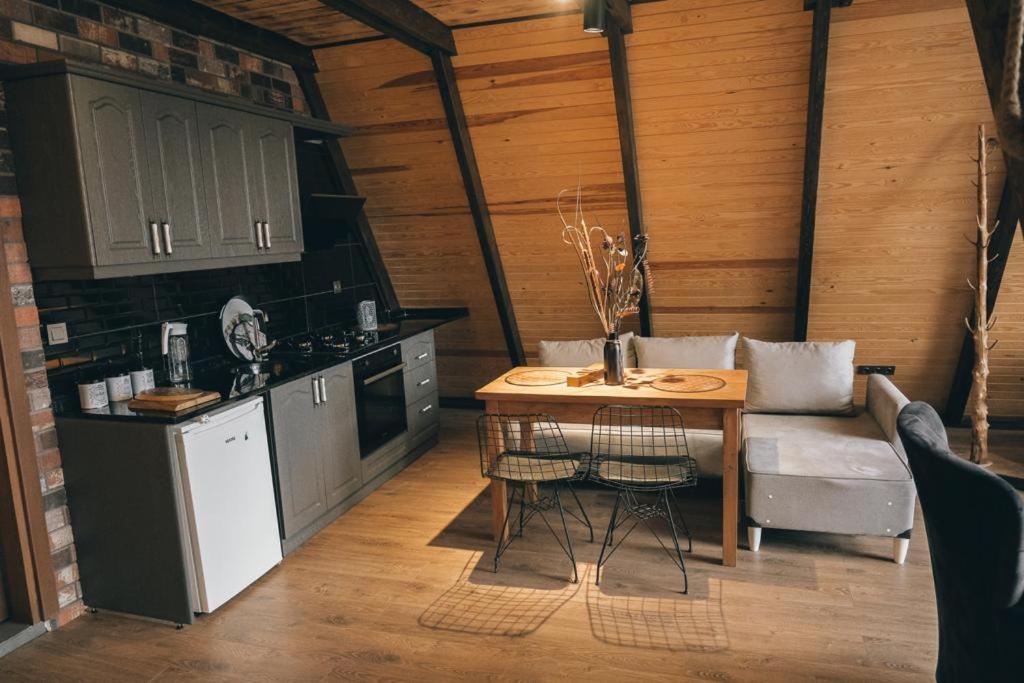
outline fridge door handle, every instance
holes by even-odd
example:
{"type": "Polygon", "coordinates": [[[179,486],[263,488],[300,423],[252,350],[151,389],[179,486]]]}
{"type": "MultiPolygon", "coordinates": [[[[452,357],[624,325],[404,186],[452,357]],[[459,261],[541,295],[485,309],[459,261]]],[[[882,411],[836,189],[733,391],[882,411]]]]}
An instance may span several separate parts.
{"type": "Polygon", "coordinates": [[[320,386],[317,378],[313,376],[312,380],[313,392],[314,405],[316,406],[321,404],[320,386]]]}
{"type": "Polygon", "coordinates": [[[318,380],[320,396],[323,403],[326,403],[328,399],[327,397],[326,386],[325,378],[321,375],[318,380]]]}

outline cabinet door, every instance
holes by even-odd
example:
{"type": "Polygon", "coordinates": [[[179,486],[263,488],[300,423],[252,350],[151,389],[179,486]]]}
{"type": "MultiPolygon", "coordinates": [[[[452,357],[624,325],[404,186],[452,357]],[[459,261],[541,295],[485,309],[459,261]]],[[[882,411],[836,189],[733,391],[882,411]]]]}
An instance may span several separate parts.
{"type": "Polygon", "coordinates": [[[142,101],[155,220],[161,223],[160,237],[164,240],[164,258],[177,260],[205,258],[211,256],[206,200],[203,185],[202,159],[200,153],[196,103],[184,99],[143,91],[142,101]]]}
{"type": "Polygon", "coordinates": [[[353,372],[351,362],[329,369],[323,374],[325,386],[324,429],[325,438],[323,452],[324,461],[323,465],[328,507],[334,507],[361,488],[361,463],[357,427],[353,372]]]}
{"type": "Polygon", "coordinates": [[[71,80],[73,101],[80,148],[80,156],[88,204],[89,221],[95,250],[94,258],[97,265],[111,265],[147,263],[164,257],[155,254],[150,227],[152,216],[150,179],[145,159],[145,137],[140,93],[136,89],[107,82],[72,76],[71,80]]]}
{"type": "Polygon", "coordinates": [[[256,186],[253,192],[255,219],[267,223],[266,232],[270,233],[268,252],[273,253],[302,253],[302,238],[293,129],[290,123],[258,117],[251,117],[251,135],[256,163],[256,186]]]}
{"type": "Polygon", "coordinates": [[[254,201],[251,188],[255,185],[256,170],[253,145],[250,141],[251,126],[247,124],[252,115],[209,105],[197,104],[205,192],[209,214],[213,256],[252,256],[263,252],[257,248],[256,219],[253,213],[254,201]]]}
{"type": "Polygon", "coordinates": [[[322,424],[323,405],[314,405],[313,388],[314,377],[306,377],[271,390],[271,402],[283,524],[286,538],[312,523],[327,510],[321,452],[323,447],[322,424]]]}

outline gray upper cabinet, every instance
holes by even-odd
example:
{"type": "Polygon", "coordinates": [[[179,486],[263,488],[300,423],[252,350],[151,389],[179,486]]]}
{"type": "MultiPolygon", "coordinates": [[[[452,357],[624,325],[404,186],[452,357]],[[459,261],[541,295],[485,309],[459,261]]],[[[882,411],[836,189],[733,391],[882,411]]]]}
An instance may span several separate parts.
{"type": "Polygon", "coordinates": [[[281,515],[286,538],[303,529],[327,511],[327,501],[321,455],[323,437],[321,433],[321,412],[318,400],[314,395],[316,378],[306,377],[270,390],[280,494],[281,515]]]}
{"type": "Polygon", "coordinates": [[[324,424],[323,429],[324,441],[322,451],[324,459],[324,475],[328,507],[337,506],[362,486],[360,456],[354,395],[354,377],[351,362],[335,367],[323,373],[324,424]]]}
{"type": "Polygon", "coordinates": [[[257,175],[255,151],[251,138],[252,132],[248,114],[208,105],[198,105],[199,122],[202,138],[201,144],[205,178],[207,202],[210,213],[214,254],[218,256],[238,256],[262,254],[262,240],[254,211],[257,175]]]}
{"type": "Polygon", "coordinates": [[[279,121],[250,117],[251,140],[254,147],[255,184],[253,196],[256,219],[263,223],[264,250],[276,253],[301,253],[303,247],[295,157],[295,144],[291,126],[279,121]]]}
{"type": "Polygon", "coordinates": [[[154,235],[150,225],[154,213],[147,156],[141,93],[136,89],[80,77],[71,77],[71,88],[88,211],[88,220],[94,247],[94,254],[82,254],[83,261],[94,260],[97,265],[114,265],[152,262],[163,253],[159,243],[153,241],[154,235]]]}
{"type": "Polygon", "coordinates": [[[166,259],[197,259],[210,257],[211,252],[206,198],[203,185],[204,177],[201,158],[196,105],[188,100],[155,93],[142,92],[142,102],[150,180],[152,191],[153,221],[159,223],[156,235],[163,245],[162,253],[166,259]]]}
{"type": "Polygon", "coordinates": [[[295,151],[295,116],[284,112],[258,113],[254,105],[108,72],[99,67],[40,64],[6,71],[4,86],[24,214],[25,234],[33,267],[42,278],[101,278],[299,260],[303,246],[295,151]]]}

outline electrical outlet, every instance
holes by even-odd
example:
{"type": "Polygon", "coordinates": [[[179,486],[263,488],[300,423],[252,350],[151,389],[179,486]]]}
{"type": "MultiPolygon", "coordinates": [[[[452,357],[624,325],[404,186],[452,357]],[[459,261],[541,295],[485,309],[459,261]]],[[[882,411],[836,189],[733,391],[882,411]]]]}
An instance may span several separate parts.
{"type": "Polygon", "coordinates": [[[888,376],[894,375],[896,367],[892,365],[859,365],[857,368],[857,374],[863,375],[878,374],[888,376]]]}
{"type": "Polygon", "coordinates": [[[69,342],[66,323],[57,323],[55,324],[47,324],[46,327],[47,337],[49,345],[54,345],[65,344],[69,342]]]}
{"type": "Polygon", "coordinates": [[[333,281],[333,293],[338,294],[342,293],[342,285],[341,281],[333,281]]]}

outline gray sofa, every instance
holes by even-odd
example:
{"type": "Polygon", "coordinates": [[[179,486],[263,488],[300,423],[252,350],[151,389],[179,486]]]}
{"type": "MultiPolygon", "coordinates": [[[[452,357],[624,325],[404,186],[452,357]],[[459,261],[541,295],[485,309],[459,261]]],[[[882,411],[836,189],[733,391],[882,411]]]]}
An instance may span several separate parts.
{"type": "MultiPolygon", "coordinates": [[[[750,374],[747,408],[743,417],[741,459],[745,483],[749,546],[754,551],[759,551],[764,528],[893,537],[893,559],[899,564],[905,560],[913,521],[916,490],[896,428],[896,418],[907,400],[887,377],[873,374],[868,380],[866,408],[856,408],[853,402],[854,342],[771,343],[745,339],[746,366],[750,374]]],[[[627,367],[733,369],[738,335],[714,337],[623,339],[627,367]]],[[[565,342],[540,342],[540,362],[546,366],[584,366],[601,361],[602,339],[565,342]]],[[[722,477],[722,431],[686,428],[687,442],[701,477],[722,477]]],[[[570,452],[585,452],[590,450],[591,426],[587,424],[561,424],[570,452]]]]}

